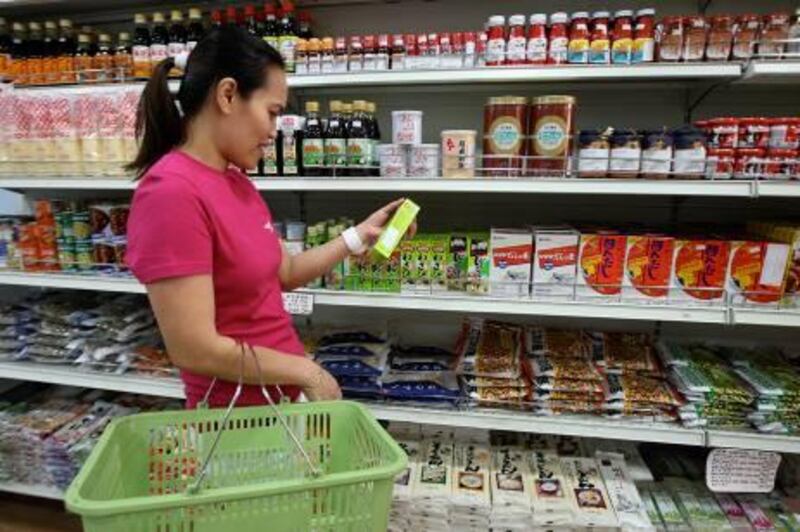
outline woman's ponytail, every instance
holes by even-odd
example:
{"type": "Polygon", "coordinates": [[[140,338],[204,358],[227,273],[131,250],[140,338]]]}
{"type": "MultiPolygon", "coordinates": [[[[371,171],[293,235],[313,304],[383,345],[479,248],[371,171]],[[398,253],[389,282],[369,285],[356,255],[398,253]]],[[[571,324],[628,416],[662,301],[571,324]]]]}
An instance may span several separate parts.
{"type": "Polygon", "coordinates": [[[145,87],[139,102],[136,120],[136,136],[140,141],[140,146],[135,160],[129,164],[127,168],[136,172],[139,177],[148,170],[159,159],[177,146],[182,143],[184,131],[181,115],[168,84],[169,74],[175,65],[174,58],[167,58],[158,63],[145,87]]]}

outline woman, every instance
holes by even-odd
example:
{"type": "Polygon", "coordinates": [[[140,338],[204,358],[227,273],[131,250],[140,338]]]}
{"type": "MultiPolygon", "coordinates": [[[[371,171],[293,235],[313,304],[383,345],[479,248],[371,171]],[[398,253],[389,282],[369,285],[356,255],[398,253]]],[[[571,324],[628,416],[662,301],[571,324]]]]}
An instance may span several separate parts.
{"type": "Polygon", "coordinates": [[[281,56],[271,47],[239,28],[227,26],[211,32],[190,54],[176,99],[170,93],[166,78],[176,62],[170,58],[157,65],[140,101],[136,127],[142,141],[137,158],[130,166],[142,178],[133,199],[128,229],[127,263],[146,289],[172,362],[181,370],[189,409],[195,406],[210,388],[209,405],[222,407],[230,401],[240,375],[241,344],[252,346],[258,363],[247,355],[244,368],[245,388],[237,405],[263,404],[264,400],[256,383],[279,385],[294,400],[301,390],[309,400],[339,399],[342,393],[330,374],[304,356],[304,348],[282,303],[282,292],[306,285],[351,254],[362,252],[375,241],[399,202],[389,204],[334,241],[291,258],[274,231],[270,212],[252,183],[238,168],[255,168],[266,143],[276,137],[276,119],[286,106],[287,86],[281,56]]]}

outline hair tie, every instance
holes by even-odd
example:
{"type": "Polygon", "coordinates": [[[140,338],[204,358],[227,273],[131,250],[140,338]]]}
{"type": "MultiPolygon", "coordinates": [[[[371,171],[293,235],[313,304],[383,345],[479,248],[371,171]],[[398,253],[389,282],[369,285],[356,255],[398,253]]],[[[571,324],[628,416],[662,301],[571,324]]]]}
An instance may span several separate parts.
{"type": "Polygon", "coordinates": [[[175,66],[182,71],[186,70],[189,54],[189,52],[181,52],[174,57],[174,62],[175,66]]]}

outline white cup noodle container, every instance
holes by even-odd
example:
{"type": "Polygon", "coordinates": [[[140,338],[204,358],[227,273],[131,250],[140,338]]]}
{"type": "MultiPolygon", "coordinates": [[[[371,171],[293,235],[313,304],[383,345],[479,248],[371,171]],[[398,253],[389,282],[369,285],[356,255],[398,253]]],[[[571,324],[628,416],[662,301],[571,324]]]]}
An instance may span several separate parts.
{"type": "Polygon", "coordinates": [[[409,156],[407,147],[396,144],[382,144],[378,146],[378,155],[380,167],[380,172],[383,177],[401,178],[406,176],[407,161],[409,156]]]}
{"type": "Polygon", "coordinates": [[[421,145],[411,147],[411,152],[409,170],[409,176],[414,177],[419,177],[432,178],[437,177],[439,168],[439,146],[436,144],[419,144],[421,145]]]}
{"type": "Polygon", "coordinates": [[[393,138],[393,144],[410,145],[419,145],[422,141],[422,120],[423,112],[411,110],[400,110],[392,112],[393,138]]]}
{"type": "Polygon", "coordinates": [[[474,177],[476,140],[477,134],[476,130],[445,130],[441,132],[442,168],[442,176],[452,178],[469,178],[474,177]]]}

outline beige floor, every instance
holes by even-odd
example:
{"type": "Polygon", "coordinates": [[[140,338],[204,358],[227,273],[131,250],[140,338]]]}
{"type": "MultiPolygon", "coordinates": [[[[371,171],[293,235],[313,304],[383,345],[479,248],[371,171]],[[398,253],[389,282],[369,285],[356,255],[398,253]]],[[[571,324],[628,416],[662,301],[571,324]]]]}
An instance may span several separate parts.
{"type": "Polygon", "coordinates": [[[5,494],[0,494],[0,532],[78,532],[82,530],[79,519],[65,511],[61,502],[30,498],[5,494]]]}

